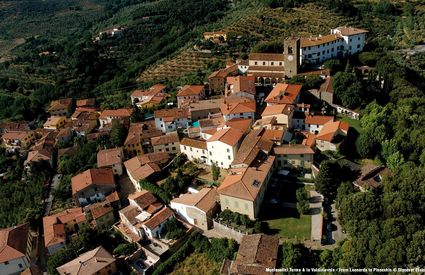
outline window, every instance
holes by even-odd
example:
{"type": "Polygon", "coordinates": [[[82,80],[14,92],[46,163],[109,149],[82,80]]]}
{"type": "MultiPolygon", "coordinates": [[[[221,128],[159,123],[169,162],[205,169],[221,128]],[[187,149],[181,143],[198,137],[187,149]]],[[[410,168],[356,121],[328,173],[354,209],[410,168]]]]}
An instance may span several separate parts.
{"type": "Polygon", "coordinates": [[[230,150],[228,147],[226,150],[229,154],[230,150]]]}
{"type": "Polygon", "coordinates": [[[240,116],[244,115],[242,114],[244,113],[240,113],[240,116]]]}
{"type": "Polygon", "coordinates": [[[332,47],[331,52],[334,52],[334,48],[333,49],[332,47]]]}
{"type": "Polygon", "coordinates": [[[172,147],[172,150],[176,150],[176,147],[172,147]]]}
{"type": "Polygon", "coordinates": [[[329,53],[329,49],[328,48],[327,53],[329,53]]]}
{"type": "Polygon", "coordinates": [[[349,41],[352,42],[352,39],[350,37],[349,41]]]}
{"type": "Polygon", "coordinates": [[[263,62],[263,66],[267,65],[266,64],[266,62],[263,62]]]}
{"type": "Polygon", "coordinates": [[[300,154],[300,157],[304,157],[304,154],[300,154]]]}
{"type": "Polygon", "coordinates": [[[184,150],[187,150],[186,146],[184,146],[184,150]]]}
{"type": "Polygon", "coordinates": [[[169,150],[169,148],[164,149],[168,152],[169,150]]]}
{"type": "Polygon", "coordinates": [[[4,264],[7,265],[9,264],[9,261],[5,261],[4,264]]]}
{"type": "Polygon", "coordinates": [[[18,266],[20,269],[23,268],[23,265],[19,263],[18,266]]]}
{"type": "Polygon", "coordinates": [[[282,62],[279,62],[279,66],[282,66],[282,62]]]}
{"type": "Polygon", "coordinates": [[[228,160],[231,160],[231,156],[229,154],[228,156],[228,160]]]}
{"type": "Polygon", "coordinates": [[[221,162],[221,166],[223,166],[223,162],[221,162]]]}
{"type": "Polygon", "coordinates": [[[274,64],[274,62],[271,62],[272,67],[274,64]]]}
{"type": "Polygon", "coordinates": [[[360,48],[360,44],[359,45],[358,43],[357,48],[360,48]]]}
{"type": "Polygon", "coordinates": [[[190,151],[193,151],[192,148],[193,147],[190,147],[190,151]]]}
{"type": "Polygon", "coordinates": [[[212,156],[212,152],[210,150],[209,155],[212,156]]]}
{"type": "Polygon", "coordinates": [[[257,62],[254,62],[255,65],[257,65],[257,62]]]}

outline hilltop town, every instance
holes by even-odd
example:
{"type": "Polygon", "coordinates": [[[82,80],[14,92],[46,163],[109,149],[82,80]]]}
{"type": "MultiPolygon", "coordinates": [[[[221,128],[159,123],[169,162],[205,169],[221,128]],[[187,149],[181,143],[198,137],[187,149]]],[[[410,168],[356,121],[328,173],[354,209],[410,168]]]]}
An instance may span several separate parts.
{"type": "MultiPolygon", "coordinates": [[[[374,39],[377,31],[346,24],[332,26],[326,34],[303,35],[307,30],[280,37],[278,41],[259,42],[256,47],[244,46],[248,35],[233,32],[227,28],[214,28],[201,32],[190,46],[190,51],[217,57],[202,70],[195,64],[178,64],[191,72],[164,79],[145,76],[170,60],[154,64],[139,75],[134,85],[104,90],[98,96],[94,93],[63,93],[38,90],[37,95],[30,94],[24,86],[15,89],[32,99],[21,104],[3,97],[1,116],[11,116],[0,121],[0,191],[4,193],[0,203],[0,274],[236,274],[279,274],[284,270],[356,268],[420,268],[423,263],[423,185],[425,160],[423,135],[423,74],[414,66],[395,64],[416,64],[419,53],[413,51],[410,57],[391,56],[379,51],[386,48],[374,39]]],[[[96,32],[87,40],[94,49],[109,45],[105,51],[96,53],[112,59],[115,44],[131,36],[132,26],[116,26],[96,32]]],[[[85,70],[93,74],[102,66],[88,49],[81,61],[91,63],[85,70]]],[[[39,63],[55,60],[58,56],[53,47],[36,54],[39,63]]],[[[64,85],[71,85],[82,71],[74,70],[74,79],[56,80],[64,85]]],[[[0,84],[12,89],[13,81],[0,84]]],[[[146,16],[140,18],[142,23],[153,19],[146,16]]],[[[89,90],[92,84],[79,84],[89,90]]]]}

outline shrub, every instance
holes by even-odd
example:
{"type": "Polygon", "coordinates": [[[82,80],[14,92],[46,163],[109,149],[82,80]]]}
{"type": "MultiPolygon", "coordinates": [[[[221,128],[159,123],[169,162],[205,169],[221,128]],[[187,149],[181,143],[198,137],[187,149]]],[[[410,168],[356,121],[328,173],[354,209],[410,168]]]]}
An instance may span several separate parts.
{"type": "Polygon", "coordinates": [[[113,250],[113,254],[116,255],[124,255],[124,256],[132,254],[133,252],[137,250],[137,248],[135,244],[125,243],[127,244],[120,244],[113,250]]]}

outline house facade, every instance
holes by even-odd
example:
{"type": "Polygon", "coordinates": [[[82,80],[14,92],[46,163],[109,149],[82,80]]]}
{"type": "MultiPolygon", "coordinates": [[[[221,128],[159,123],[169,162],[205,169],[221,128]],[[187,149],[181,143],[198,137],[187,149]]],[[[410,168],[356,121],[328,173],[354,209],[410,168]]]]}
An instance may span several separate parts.
{"type": "Polygon", "coordinates": [[[188,193],[184,194],[177,198],[173,199],[170,203],[170,207],[182,218],[189,223],[203,230],[207,230],[212,228],[213,224],[213,220],[218,210],[218,206],[217,199],[218,195],[217,191],[215,187],[211,188],[202,188],[199,192],[195,193],[188,193]]]}
{"type": "Polygon", "coordinates": [[[109,149],[101,150],[97,153],[97,167],[100,168],[106,167],[111,168],[114,175],[118,175],[119,176],[123,174],[123,166],[124,154],[123,150],[120,146],[119,148],[113,148],[109,149]]]}
{"type": "Polygon", "coordinates": [[[208,164],[212,165],[213,163],[221,168],[229,168],[235,157],[240,145],[243,134],[240,130],[232,128],[226,128],[218,131],[209,138],[206,143],[207,144],[208,158],[208,164]]]}
{"type": "Polygon", "coordinates": [[[164,109],[158,110],[154,112],[155,124],[156,128],[164,133],[173,132],[180,128],[185,129],[189,127],[191,123],[191,119],[189,113],[187,109],[173,108],[175,109],[164,109]]]}
{"type": "Polygon", "coordinates": [[[268,156],[268,157],[258,162],[253,163],[252,165],[246,168],[232,168],[218,189],[220,200],[221,210],[228,209],[234,212],[246,215],[253,220],[257,218],[260,212],[260,208],[270,179],[274,169],[275,156],[268,156]]]}
{"type": "Polygon", "coordinates": [[[156,153],[165,152],[172,154],[176,154],[180,153],[180,146],[179,137],[176,131],[165,135],[163,135],[156,137],[151,138],[151,143],[153,147],[153,151],[156,153]]]}
{"type": "Polygon", "coordinates": [[[96,202],[105,200],[105,197],[115,191],[115,182],[112,170],[111,168],[92,168],[94,169],[89,169],[71,178],[72,194],[77,204],[82,206],[96,202]]]}
{"type": "Polygon", "coordinates": [[[313,134],[317,134],[321,131],[323,127],[327,122],[331,122],[334,120],[333,116],[317,116],[309,115],[305,117],[304,129],[307,131],[308,131],[313,134]]]}
{"type": "Polygon", "coordinates": [[[310,147],[305,145],[299,144],[285,144],[278,147],[273,148],[274,155],[276,156],[276,165],[278,169],[284,169],[301,168],[310,169],[313,163],[314,155],[314,150],[310,147]]]}
{"type": "Polygon", "coordinates": [[[181,108],[183,102],[195,102],[200,100],[204,98],[205,96],[205,89],[204,85],[186,85],[181,88],[181,89],[177,94],[177,100],[178,108],[181,108]]]}
{"type": "Polygon", "coordinates": [[[184,153],[190,161],[193,161],[201,163],[208,163],[208,157],[207,144],[205,141],[201,140],[187,138],[183,138],[180,143],[180,149],[181,153],[184,153]]]}

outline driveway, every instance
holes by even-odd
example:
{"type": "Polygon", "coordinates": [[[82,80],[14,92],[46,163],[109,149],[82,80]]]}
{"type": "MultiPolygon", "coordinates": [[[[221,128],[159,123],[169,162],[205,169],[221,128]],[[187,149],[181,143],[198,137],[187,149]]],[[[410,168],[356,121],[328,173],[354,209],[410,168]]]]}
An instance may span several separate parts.
{"type": "Polygon", "coordinates": [[[311,189],[310,194],[310,201],[311,221],[312,225],[311,226],[311,240],[314,241],[321,241],[322,237],[323,216],[322,215],[322,205],[323,197],[317,192],[311,189]]]}

